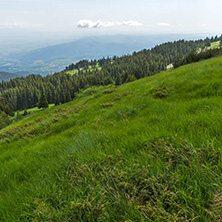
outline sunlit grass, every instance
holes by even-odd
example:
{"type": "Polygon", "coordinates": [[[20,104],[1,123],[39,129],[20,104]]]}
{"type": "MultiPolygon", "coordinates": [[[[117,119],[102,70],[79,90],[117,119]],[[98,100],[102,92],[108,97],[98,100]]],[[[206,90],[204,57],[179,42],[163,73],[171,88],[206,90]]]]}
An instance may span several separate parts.
{"type": "MultiPolygon", "coordinates": [[[[33,108],[27,109],[28,114],[29,113],[31,113],[42,110],[37,107],[35,107],[33,108]]],[[[49,107],[47,108],[50,108],[54,106],[54,104],[49,104],[49,107]]],[[[19,111],[19,115],[20,113],[21,115],[24,113],[24,109],[23,111],[19,111]]]]}
{"type": "MultiPolygon", "coordinates": [[[[42,111],[42,109],[38,109],[38,107],[32,107],[34,108],[30,108],[25,111],[27,111],[27,116],[30,116],[28,115],[33,114],[37,112],[42,111]]],[[[19,110],[21,111],[18,110],[13,117],[10,117],[11,120],[13,120],[19,117],[18,116],[18,115],[21,116],[25,115],[24,114],[24,112],[25,110],[19,110]]],[[[54,106],[54,104],[49,104],[49,105],[48,109],[54,106]]]]}
{"type": "Polygon", "coordinates": [[[218,48],[220,45],[220,41],[215,41],[217,42],[211,42],[211,46],[207,47],[207,49],[211,49],[218,48]]]}
{"type": "Polygon", "coordinates": [[[117,87],[116,86],[96,87],[80,92],[74,101],[36,113],[0,131],[0,221],[131,221],[215,221],[215,214],[210,213],[213,196],[221,188],[222,172],[221,150],[222,142],[222,57],[185,66],[117,87]]]}
{"type": "Polygon", "coordinates": [[[83,69],[77,70],[79,69],[74,69],[70,71],[67,71],[67,74],[74,75],[78,74],[79,71],[83,71],[83,72],[95,70],[97,69],[99,72],[101,69],[101,68],[97,62],[97,65],[95,67],[89,66],[88,69],[83,69]]]}

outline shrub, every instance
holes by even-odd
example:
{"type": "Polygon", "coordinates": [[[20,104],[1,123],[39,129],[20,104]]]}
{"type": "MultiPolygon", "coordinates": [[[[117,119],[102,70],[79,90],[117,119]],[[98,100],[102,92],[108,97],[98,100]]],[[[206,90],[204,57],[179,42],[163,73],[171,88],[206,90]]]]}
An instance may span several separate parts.
{"type": "Polygon", "coordinates": [[[156,88],[155,92],[155,96],[158,98],[164,98],[169,96],[170,94],[169,89],[165,86],[161,87],[156,88]]]}
{"type": "Polygon", "coordinates": [[[108,102],[104,104],[102,104],[100,105],[104,108],[108,108],[113,106],[115,104],[108,102]]]}

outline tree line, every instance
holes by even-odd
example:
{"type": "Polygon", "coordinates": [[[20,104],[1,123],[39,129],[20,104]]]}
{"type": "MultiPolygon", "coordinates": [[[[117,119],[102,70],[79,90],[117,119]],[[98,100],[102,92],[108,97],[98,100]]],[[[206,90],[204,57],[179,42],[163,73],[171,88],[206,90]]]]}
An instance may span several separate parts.
{"type": "Polygon", "coordinates": [[[48,102],[49,103],[57,105],[68,102],[74,99],[79,90],[87,88],[96,85],[106,85],[113,84],[120,85],[124,83],[156,74],[165,69],[168,64],[173,63],[177,60],[179,55],[186,56],[192,49],[204,48],[212,41],[216,41],[219,37],[211,39],[207,38],[203,40],[189,41],[181,40],[162,44],[150,49],[144,49],[144,50],[120,57],[104,58],[97,60],[82,60],[78,63],[69,65],[66,69],[60,72],[43,77],[40,75],[30,75],[26,77],[15,78],[7,82],[2,81],[0,84],[0,112],[8,113],[6,115],[13,115],[13,111],[26,109],[34,107],[38,104],[41,92],[43,92],[48,102]],[[67,71],[75,69],[79,71],[74,75],[67,74],[67,71]],[[93,69],[88,69],[90,65],[93,69]],[[100,69],[95,68],[99,65],[100,69]]]}
{"type": "Polygon", "coordinates": [[[209,59],[213,57],[219,56],[222,55],[222,48],[216,48],[214,49],[210,49],[205,51],[205,50],[199,52],[196,50],[191,50],[191,52],[185,56],[181,55],[178,56],[174,63],[174,68],[176,68],[180,66],[196,62],[201,61],[199,60],[209,59]]]}

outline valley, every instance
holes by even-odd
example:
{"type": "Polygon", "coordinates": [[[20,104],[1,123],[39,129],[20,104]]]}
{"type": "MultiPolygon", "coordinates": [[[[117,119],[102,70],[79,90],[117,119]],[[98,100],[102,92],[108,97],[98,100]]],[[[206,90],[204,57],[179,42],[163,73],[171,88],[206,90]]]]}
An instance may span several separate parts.
{"type": "MultiPolygon", "coordinates": [[[[198,39],[204,36],[199,35],[185,35],[177,34],[165,35],[118,35],[96,36],[92,36],[76,39],[72,41],[58,44],[54,44],[47,47],[40,47],[36,49],[26,49],[25,51],[10,53],[1,57],[0,62],[0,71],[17,73],[16,72],[24,73],[24,77],[28,74],[40,74],[44,76],[52,73],[61,71],[67,66],[72,63],[75,63],[84,59],[99,59],[103,57],[123,56],[124,55],[131,54],[132,52],[141,50],[145,48],[149,49],[160,43],[183,38],[187,39],[198,39]]],[[[0,58],[1,56],[1,50],[0,52],[0,58]]]]}
{"type": "Polygon", "coordinates": [[[90,1],[56,0],[0,0],[0,222],[222,222],[222,54],[221,13],[222,1],[216,0],[193,1],[183,0],[177,1],[165,0],[153,1],[137,0],[90,1]]]}

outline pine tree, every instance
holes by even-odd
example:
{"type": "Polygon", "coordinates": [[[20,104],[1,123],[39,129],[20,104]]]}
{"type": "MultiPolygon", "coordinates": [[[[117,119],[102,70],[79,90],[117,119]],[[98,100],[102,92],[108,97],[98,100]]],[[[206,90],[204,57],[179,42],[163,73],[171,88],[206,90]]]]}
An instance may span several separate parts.
{"type": "Polygon", "coordinates": [[[71,97],[70,93],[67,91],[65,94],[65,102],[68,102],[72,100],[71,97]]]}
{"type": "Polygon", "coordinates": [[[59,94],[56,92],[55,93],[55,101],[54,99],[55,106],[60,104],[59,94]]]}
{"type": "Polygon", "coordinates": [[[122,79],[120,74],[118,74],[116,80],[115,85],[121,85],[122,83],[122,79]]]}
{"type": "Polygon", "coordinates": [[[133,75],[128,75],[127,80],[126,78],[126,83],[131,82],[137,80],[135,76],[132,74],[133,75]]]}
{"type": "Polygon", "coordinates": [[[41,109],[39,108],[44,108],[44,109],[48,108],[49,104],[48,106],[48,102],[45,94],[43,90],[41,90],[41,92],[38,104],[38,108],[41,109]]]}
{"type": "Polygon", "coordinates": [[[24,116],[26,116],[28,114],[27,109],[25,109],[23,115],[24,116]]]}
{"type": "Polygon", "coordinates": [[[21,119],[21,115],[19,111],[17,111],[16,114],[16,118],[17,120],[21,119]]]}

